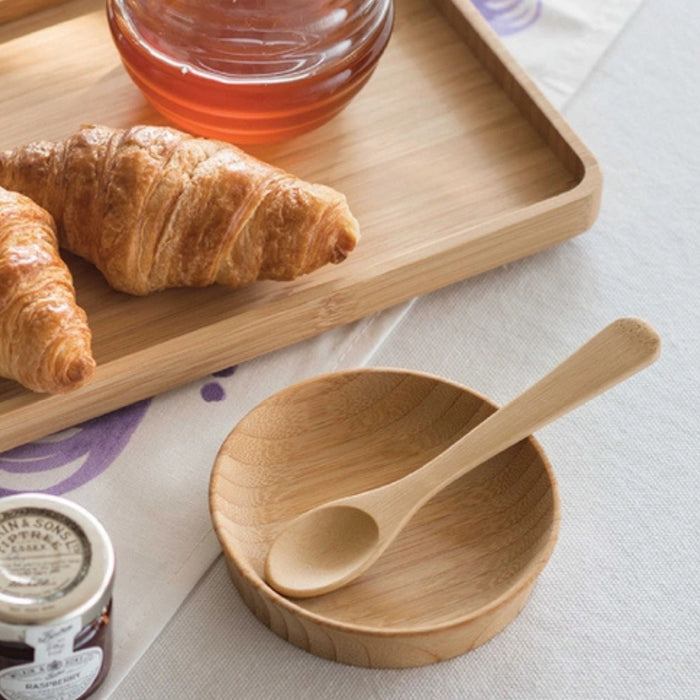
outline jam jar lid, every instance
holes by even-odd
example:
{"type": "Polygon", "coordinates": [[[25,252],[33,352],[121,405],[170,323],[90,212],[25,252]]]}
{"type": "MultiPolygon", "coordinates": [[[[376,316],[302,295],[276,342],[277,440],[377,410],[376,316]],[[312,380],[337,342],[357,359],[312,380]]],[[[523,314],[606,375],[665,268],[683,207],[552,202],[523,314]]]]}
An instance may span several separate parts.
{"type": "Polygon", "coordinates": [[[52,625],[79,618],[82,627],[94,621],[111,600],[115,566],[115,555],[109,536],[100,522],[84,508],[63,498],[42,494],[29,493],[0,498],[0,641],[23,641],[27,627],[52,625]]]}

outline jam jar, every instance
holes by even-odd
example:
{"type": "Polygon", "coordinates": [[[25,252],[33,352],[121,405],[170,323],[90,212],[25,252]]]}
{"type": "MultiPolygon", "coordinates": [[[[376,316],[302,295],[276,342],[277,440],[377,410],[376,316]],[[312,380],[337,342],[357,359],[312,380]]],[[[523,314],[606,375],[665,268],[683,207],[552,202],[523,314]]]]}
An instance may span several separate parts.
{"type": "Polygon", "coordinates": [[[81,506],[59,497],[28,493],[0,498],[0,700],[76,700],[89,697],[104,679],[110,667],[112,647],[111,609],[115,562],[114,551],[108,535],[98,520],[81,506]]]}
{"type": "Polygon", "coordinates": [[[262,143],[290,138],[320,126],[342,110],[370,78],[390,38],[394,21],[394,0],[209,0],[107,0],[107,16],[111,32],[127,72],[153,106],[174,124],[192,133],[239,143],[262,143]]]}

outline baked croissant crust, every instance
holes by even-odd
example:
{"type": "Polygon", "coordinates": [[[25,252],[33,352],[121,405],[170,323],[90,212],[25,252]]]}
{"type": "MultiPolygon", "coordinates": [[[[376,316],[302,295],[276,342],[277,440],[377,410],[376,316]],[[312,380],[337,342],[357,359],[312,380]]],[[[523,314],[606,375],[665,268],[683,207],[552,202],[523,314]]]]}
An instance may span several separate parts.
{"type": "Polygon", "coordinates": [[[339,263],[354,248],[360,232],[344,195],[326,186],[311,184],[260,161],[229,144],[195,137],[168,127],[137,126],[124,130],[100,126],[86,126],[60,142],[36,142],[0,154],[0,185],[24,193],[49,211],[56,220],[61,246],[95,264],[113,288],[139,296],[169,287],[204,286],[216,283],[235,288],[259,279],[291,280],[329,263],[339,263]]]}
{"type": "Polygon", "coordinates": [[[13,379],[35,392],[64,393],[84,384],[93,374],[95,363],[91,350],[91,336],[85,312],[77,305],[71,273],[59,255],[55,224],[50,214],[23,195],[0,188],[0,375],[13,379]]]}

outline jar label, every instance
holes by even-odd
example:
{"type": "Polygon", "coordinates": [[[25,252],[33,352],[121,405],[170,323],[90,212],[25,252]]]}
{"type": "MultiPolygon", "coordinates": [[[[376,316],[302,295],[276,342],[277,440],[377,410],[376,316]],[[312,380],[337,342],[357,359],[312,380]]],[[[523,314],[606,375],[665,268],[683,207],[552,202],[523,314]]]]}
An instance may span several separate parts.
{"type": "Polygon", "coordinates": [[[74,640],[80,629],[80,621],[76,619],[65,624],[51,627],[35,627],[27,630],[26,642],[35,649],[34,662],[10,667],[0,671],[0,695],[7,700],[77,700],[90,688],[101,670],[103,657],[102,649],[98,647],[90,647],[74,652],[73,647],[74,640]]]}
{"type": "Polygon", "coordinates": [[[7,604],[46,604],[64,597],[84,579],[90,567],[91,557],[90,542],[81,527],[69,517],[55,511],[34,507],[21,507],[0,514],[0,597],[7,604]]]}

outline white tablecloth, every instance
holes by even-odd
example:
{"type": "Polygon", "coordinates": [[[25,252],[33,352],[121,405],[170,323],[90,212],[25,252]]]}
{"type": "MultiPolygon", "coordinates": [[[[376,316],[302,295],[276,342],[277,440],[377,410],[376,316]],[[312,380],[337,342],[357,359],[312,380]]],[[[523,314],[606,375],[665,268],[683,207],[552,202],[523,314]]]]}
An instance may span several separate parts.
{"type": "MultiPolygon", "coordinates": [[[[662,357],[654,366],[537,434],[558,474],[564,515],[557,547],[524,611],[503,633],[471,653],[433,666],[399,671],[357,669],[319,659],[282,641],[255,619],[237,596],[219,557],[159,638],[111,695],[114,700],[173,698],[643,698],[697,698],[700,691],[700,541],[700,504],[698,402],[700,391],[699,195],[700,149],[698,98],[700,7],[680,0],[647,0],[566,108],[564,114],[601,162],[606,177],[601,215],[591,231],[551,250],[418,299],[369,360],[371,364],[410,367],[441,375],[471,386],[503,403],[613,318],[633,313],[654,323],[663,339],[662,357]]],[[[267,368],[268,357],[249,364],[254,368],[267,368]]],[[[595,4],[569,1],[569,7],[595,4]]]]}

